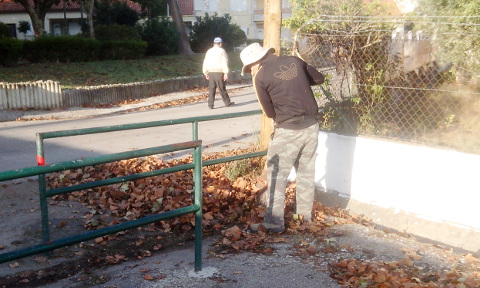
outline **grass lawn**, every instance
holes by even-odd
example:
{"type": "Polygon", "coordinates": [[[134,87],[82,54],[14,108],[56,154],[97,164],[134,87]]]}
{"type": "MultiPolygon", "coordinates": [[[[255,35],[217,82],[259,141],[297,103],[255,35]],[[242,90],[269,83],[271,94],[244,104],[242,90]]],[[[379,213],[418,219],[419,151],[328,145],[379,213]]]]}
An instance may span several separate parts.
{"type": "MultiPolygon", "coordinates": [[[[64,63],[21,63],[11,67],[0,67],[0,82],[23,82],[43,80],[48,80],[59,81],[63,88],[69,88],[81,86],[89,86],[107,84],[130,83],[185,76],[202,75],[202,65],[205,53],[191,55],[174,55],[151,57],[138,60],[123,60],[92,62],[64,63]]],[[[240,70],[242,66],[239,56],[239,52],[235,53],[229,53],[229,64],[232,71],[240,70]]]]}

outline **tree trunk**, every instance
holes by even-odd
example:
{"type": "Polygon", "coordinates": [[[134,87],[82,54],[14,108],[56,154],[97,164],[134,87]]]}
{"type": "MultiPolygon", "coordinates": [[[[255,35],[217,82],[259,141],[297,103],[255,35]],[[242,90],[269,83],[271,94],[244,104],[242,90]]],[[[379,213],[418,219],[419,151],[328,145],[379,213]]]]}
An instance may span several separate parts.
{"type": "Polygon", "coordinates": [[[38,0],[34,1],[24,0],[14,0],[14,2],[19,3],[27,12],[30,17],[35,36],[41,36],[45,34],[44,21],[46,15],[48,11],[54,4],[58,4],[58,0],[38,0]]]}
{"type": "Polygon", "coordinates": [[[95,38],[93,22],[94,1],[95,0],[87,0],[85,3],[86,10],[87,14],[87,18],[89,25],[89,32],[90,38],[94,39],[95,38]]]}
{"type": "MultiPolygon", "coordinates": [[[[281,0],[264,0],[264,37],[263,46],[266,48],[272,47],[275,48],[275,54],[280,56],[281,48],[281,31],[282,13],[281,6],[282,8],[281,0]]],[[[267,149],[270,141],[270,137],[273,132],[273,121],[262,113],[261,122],[260,145],[263,149],[267,149]]]]}
{"type": "Polygon", "coordinates": [[[179,49],[178,53],[182,55],[191,55],[195,53],[191,50],[191,49],[185,29],[183,21],[183,18],[179,8],[177,0],[168,0],[170,15],[172,18],[179,34],[179,49]]]}
{"type": "Polygon", "coordinates": [[[44,14],[42,18],[40,14],[39,16],[36,11],[35,11],[33,7],[28,7],[26,10],[30,17],[32,22],[32,25],[35,37],[44,35],[45,34],[43,18],[44,20],[45,16],[44,14]]]}

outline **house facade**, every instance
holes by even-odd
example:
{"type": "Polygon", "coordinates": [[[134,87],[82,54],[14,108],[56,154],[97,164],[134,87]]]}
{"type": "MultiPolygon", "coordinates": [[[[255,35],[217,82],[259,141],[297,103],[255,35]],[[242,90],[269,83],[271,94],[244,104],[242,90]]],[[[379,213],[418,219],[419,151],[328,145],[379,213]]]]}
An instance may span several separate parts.
{"type": "MultiPolygon", "coordinates": [[[[264,39],[264,0],[183,0],[179,0],[179,2],[186,1],[194,1],[194,13],[192,23],[194,23],[197,16],[204,17],[206,12],[212,17],[216,12],[220,17],[228,13],[232,18],[232,22],[238,25],[245,33],[248,39],[264,39]]],[[[291,16],[291,4],[289,0],[282,0],[282,18],[284,19],[291,16]]],[[[282,38],[287,37],[290,35],[288,30],[284,29],[282,32],[282,38]]]]}
{"type": "MultiPolygon", "coordinates": [[[[53,5],[47,14],[44,21],[44,29],[48,34],[55,35],[61,35],[66,33],[68,35],[76,35],[81,33],[81,20],[86,18],[86,14],[80,4],[76,3],[61,1],[58,5],[53,5]]],[[[7,24],[11,29],[13,36],[20,39],[34,39],[34,34],[32,22],[29,16],[21,5],[10,0],[0,1],[0,22],[7,24]],[[18,31],[20,21],[26,21],[30,23],[31,29],[24,34],[18,31]]]]}
{"type": "MultiPolygon", "coordinates": [[[[250,0],[246,1],[230,0],[177,0],[187,28],[192,26],[196,21],[197,17],[204,17],[207,12],[211,16],[216,15],[221,16],[229,13],[232,17],[232,22],[238,25],[246,34],[248,39],[263,39],[264,4],[264,0],[250,0]]],[[[74,3],[67,1],[62,1],[58,4],[53,6],[46,15],[44,24],[46,33],[53,35],[61,35],[65,33],[68,35],[76,35],[81,33],[81,23],[87,16],[82,6],[78,3],[74,3]]],[[[0,2],[0,21],[11,27],[12,31],[12,35],[20,39],[33,39],[34,34],[32,27],[25,35],[18,31],[19,21],[27,21],[32,25],[30,17],[22,6],[12,0],[4,0],[0,2]]],[[[291,16],[290,1],[286,0],[282,0],[282,10],[284,18],[291,16]]],[[[287,36],[289,31],[283,31],[281,36],[287,36]]]]}
{"type": "MultiPolygon", "coordinates": [[[[207,12],[211,16],[216,15],[221,16],[228,14],[232,17],[232,22],[238,25],[246,34],[248,39],[264,39],[264,4],[265,0],[177,0],[187,28],[188,33],[190,28],[196,21],[197,17],[204,17],[207,12]]],[[[45,30],[48,34],[57,35],[61,35],[66,32],[67,35],[75,35],[81,33],[81,21],[87,17],[85,11],[80,4],[62,0],[59,4],[53,6],[47,14],[45,20],[45,30]]],[[[33,28],[24,35],[18,31],[19,21],[27,21],[31,24],[30,18],[23,7],[12,0],[0,0],[0,21],[10,26],[12,30],[12,34],[20,39],[30,39],[34,37],[33,28]]],[[[416,4],[417,0],[384,0],[390,2],[395,2],[396,6],[404,13],[412,11],[416,4]]],[[[291,16],[291,4],[289,0],[282,0],[282,18],[285,19],[291,16]]],[[[282,29],[282,39],[290,38],[290,32],[286,29],[282,29]]],[[[139,5],[128,0],[120,0],[127,1],[131,7],[139,11],[139,5]]]]}
{"type": "MultiPolygon", "coordinates": [[[[44,21],[44,29],[47,34],[54,35],[77,35],[81,33],[81,24],[87,17],[86,11],[80,3],[62,0],[57,4],[52,6],[46,15],[44,21]]],[[[21,5],[11,0],[0,1],[0,22],[7,24],[11,28],[12,36],[21,39],[33,39],[34,37],[33,25],[29,15],[21,5]],[[18,31],[20,21],[26,21],[30,23],[31,29],[24,34],[18,31]]],[[[129,7],[130,7],[140,13],[140,6],[136,3],[126,0],[129,7]]]]}

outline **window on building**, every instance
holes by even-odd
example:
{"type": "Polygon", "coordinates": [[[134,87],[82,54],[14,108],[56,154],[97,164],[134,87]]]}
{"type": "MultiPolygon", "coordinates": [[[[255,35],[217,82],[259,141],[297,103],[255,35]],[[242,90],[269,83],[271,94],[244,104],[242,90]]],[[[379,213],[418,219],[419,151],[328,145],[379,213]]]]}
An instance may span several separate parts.
{"type": "Polygon", "coordinates": [[[242,12],[247,11],[247,4],[243,1],[234,0],[230,0],[230,11],[233,12],[242,12]]]}
{"type": "Polygon", "coordinates": [[[16,38],[17,38],[17,31],[16,24],[6,24],[10,29],[11,32],[9,33],[11,33],[10,36],[16,38]]]}
{"type": "Polygon", "coordinates": [[[199,10],[205,12],[218,12],[218,6],[219,0],[195,0],[194,5],[195,3],[195,10],[199,10]]]}

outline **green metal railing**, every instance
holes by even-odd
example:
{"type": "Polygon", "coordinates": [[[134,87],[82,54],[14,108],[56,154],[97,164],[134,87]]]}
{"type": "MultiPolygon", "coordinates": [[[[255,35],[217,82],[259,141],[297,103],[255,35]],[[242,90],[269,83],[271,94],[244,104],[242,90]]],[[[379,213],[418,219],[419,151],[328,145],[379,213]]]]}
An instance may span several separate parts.
{"type": "MultiPolygon", "coordinates": [[[[194,177],[194,204],[163,213],[148,216],[127,222],[72,236],[51,241],[45,241],[41,244],[22,249],[0,254],[0,263],[6,262],[40,253],[103,236],[138,227],[152,223],[195,212],[195,271],[201,270],[202,225],[202,176],[201,141],[191,141],[172,145],[162,146],[137,150],[95,157],[72,161],[62,162],[44,166],[40,166],[8,171],[0,173],[0,181],[11,180],[36,175],[45,179],[45,173],[49,173],[95,165],[120,160],[194,148],[194,160],[192,164],[187,164],[141,173],[83,184],[46,191],[45,187],[40,187],[41,197],[42,227],[49,231],[48,218],[47,197],[61,194],[133,180],[140,179],[183,170],[193,169],[194,177]]],[[[41,233],[49,238],[49,233],[41,233]]]]}
{"type": "Polygon", "coordinates": [[[9,261],[53,250],[57,248],[77,243],[140,226],[190,213],[195,213],[195,271],[201,270],[201,260],[202,206],[201,167],[211,165],[266,155],[266,151],[262,151],[227,157],[202,162],[201,155],[201,141],[198,141],[198,122],[249,116],[262,113],[259,110],[236,113],[186,118],[110,126],[71,130],[37,133],[36,141],[37,149],[37,162],[39,166],[10,171],[0,172],[0,181],[3,181],[38,175],[43,244],[33,246],[23,249],[0,254],[0,264],[9,261]],[[148,216],[136,220],[57,240],[50,241],[47,198],[52,196],[139,179],[194,168],[194,205],[155,215],[148,216]],[[146,128],[181,124],[192,123],[193,141],[101,156],[72,161],[62,162],[45,166],[44,149],[44,139],[54,138],[146,128]],[[144,156],[183,150],[194,148],[194,159],[193,164],[181,165],[164,169],[135,174],[71,186],[47,190],[45,174],[60,171],[144,156]]]}

